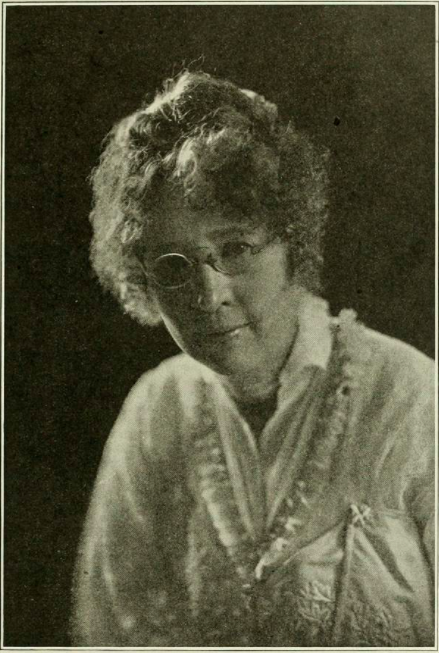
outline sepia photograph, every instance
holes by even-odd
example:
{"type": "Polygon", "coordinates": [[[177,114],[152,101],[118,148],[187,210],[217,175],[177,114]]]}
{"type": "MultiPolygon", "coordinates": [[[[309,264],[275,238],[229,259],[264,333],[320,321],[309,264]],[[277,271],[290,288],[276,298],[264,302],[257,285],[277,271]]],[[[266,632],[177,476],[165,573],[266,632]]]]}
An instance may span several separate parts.
{"type": "Polygon", "coordinates": [[[2,3],[3,305],[2,649],[330,649],[437,649],[436,446],[437,2],[329,3],[6,2],[2,3]]]}

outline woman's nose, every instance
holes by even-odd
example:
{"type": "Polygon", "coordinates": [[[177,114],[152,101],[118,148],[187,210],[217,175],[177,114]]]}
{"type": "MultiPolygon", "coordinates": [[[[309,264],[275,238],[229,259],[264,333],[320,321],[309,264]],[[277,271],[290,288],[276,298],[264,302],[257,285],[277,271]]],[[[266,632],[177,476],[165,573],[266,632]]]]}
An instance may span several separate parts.
{"type": "Polygon", "coordinates": [[[195,274],[196,278],[194,286],[196,297],[196,304],[199,309],[205,312],[212,313],[216,311],[221,305],[226,305],[230,303],[231,296],[230,279],[221,272],[215,270],[209,263],[204,263],[199,265],[195,274]]]}

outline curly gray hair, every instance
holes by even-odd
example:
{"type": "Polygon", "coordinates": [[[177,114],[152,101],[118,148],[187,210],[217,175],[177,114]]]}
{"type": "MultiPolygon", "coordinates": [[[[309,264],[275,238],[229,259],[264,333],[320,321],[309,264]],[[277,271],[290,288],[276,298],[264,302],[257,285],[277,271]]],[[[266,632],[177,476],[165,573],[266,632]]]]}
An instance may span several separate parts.
{"type": "Polygon", "coordinates": [[[172,190],[178,189],[183,200],[193,210],[205,211],[214,206],[288,235],[292,268],[304,286],[316,293],[320,288],[322,237],[327,215],[327,153],[316,149],[306,135],[297,131],[291,122],[284,126],[278,119],[277,107],[252,91],[240,89],[231,82],[215,78],[205,73],[185,71],[174,79],[168,80],[152,102],[116,124],[106,139],[100,162],[92,174],[94,205],[90,216],[94,231],[91,252],[92,264],[103,286],[114,294],[126,312],[143,324],[155,324],[160,321],[150,289],[139,264],[138,253],[148,247],[148,224],[165,218],[160,211],[160,199],[172,190]]]}

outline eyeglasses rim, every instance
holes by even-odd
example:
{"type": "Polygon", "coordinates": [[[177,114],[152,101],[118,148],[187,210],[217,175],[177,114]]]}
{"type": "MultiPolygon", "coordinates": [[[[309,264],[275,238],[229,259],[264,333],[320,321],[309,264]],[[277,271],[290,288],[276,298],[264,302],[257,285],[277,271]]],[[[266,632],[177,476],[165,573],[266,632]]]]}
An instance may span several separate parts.
{"type": "MultiPolygon", "coordinates": [[[[198,261],[198,259],[189,257],[179,252],[167,252],[155,258],[153,263],[154,265],[160,260],[170,257],[178,257],[186,261],[191,269],[193,269],[197,263],[201,263],[210,265],[215,270],[226,276],[236,276],[240,273],[231,273],[223,270],[217,267],[213,254],[209,253],[208,257],[203,261],[198,261]]],[[[153,273],[148,271],[140,257],[136,256],[143,272],[146,278],[152,281],[161,288],[167,290],[172,290],[185,287],[190,283],[191,279],[190,277],[184,282],[174,285],[165,285],[161,283],[153,273]]],[[[275,232],[271,234],[269,239],[264,244],[252,246],[250,251],[251,255],[256,255],[260,253],[276,240],[278,238],[287,237],[286,233],[275,232]]]]}

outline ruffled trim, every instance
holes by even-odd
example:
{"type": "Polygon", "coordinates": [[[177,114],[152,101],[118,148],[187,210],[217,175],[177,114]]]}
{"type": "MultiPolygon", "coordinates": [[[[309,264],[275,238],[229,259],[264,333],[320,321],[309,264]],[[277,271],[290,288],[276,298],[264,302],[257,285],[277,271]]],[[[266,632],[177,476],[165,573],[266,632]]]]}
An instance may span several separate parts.
{"type": "Polygon", "coordinates": [[[200,396],[200,410],[202,427],[197,433],[194,441],[195,449],[195,467],[197,471],[200,493],[207,507],[220,541],[226,549],[235,566],[240,577],[245,585],[253,574],[254,568],[257,561],[257,556],[254,550],[254,544],[242,522],[236,503],[232,485],[228,471],[225,457],[212,412],[212,407],[209,399],[207,386],[203,381],[203,386],[200,396]]]}

